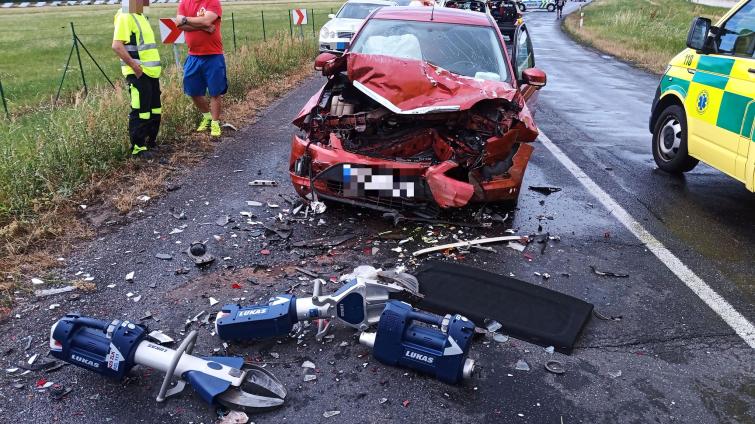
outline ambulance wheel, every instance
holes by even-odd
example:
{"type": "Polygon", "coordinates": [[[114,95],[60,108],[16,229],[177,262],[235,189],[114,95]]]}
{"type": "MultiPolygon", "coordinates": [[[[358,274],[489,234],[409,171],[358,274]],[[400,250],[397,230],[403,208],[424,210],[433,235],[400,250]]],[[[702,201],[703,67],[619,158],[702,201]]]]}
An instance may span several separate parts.
{"type": "Polygon", "coordinates": [[[546,9],[547,9],[548,12],[554,12],[556,8],[554,4],[548,4],[546,9]]]}
{"type": "Polygon", "coordinates": [[[655,125],[652,144],[654,160],[659,168],[667,172],[677,174],[683,173],[691,170],[698,164],[698,160],[690,157],[688,153],[687,136],[687,125],[685,112],[679,105],[670,105],[662,111],[655,125]]]}

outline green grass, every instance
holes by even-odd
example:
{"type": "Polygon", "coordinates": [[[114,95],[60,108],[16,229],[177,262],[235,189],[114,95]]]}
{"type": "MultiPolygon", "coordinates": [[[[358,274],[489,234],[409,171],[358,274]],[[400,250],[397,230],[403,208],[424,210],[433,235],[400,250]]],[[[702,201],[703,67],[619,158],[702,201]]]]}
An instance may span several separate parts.
{"type": "MultiPolygon", "coordinates": [[[[74,23],[78,36],[114,82],[120,79],[119,65],[110,48],[113,30],[113,17],[119,6],[75,6],[0,10],[0,78],[11,113],[17,115],[25,113],[55,96],[72,43],[70,22],[74,23]]],[[[250,1],[223,3],[224,14],[222,31],[226,53],[233,52],[233,37],[231,13],[234,17],[237,46],[246,45],[262,40],[262,13],[264,12],[266,33],[268,38],[278,33],[289,33],[288,13],[292,7],[314,9],[315,32],[327,21],[327,14],[339,7],[340,2],[316,1],[309,2],[250,1]]],[[[63,86],[63,94],[68,98],[83,86],[75,52],[63,86]]],[[[155,33],[159,38],[158,18],[175,16],[177,4],[158,4],[148,8],[147,13],[155,33]]],[[[106,81],[86,54],[81,50],[84,73],[87,83],[94,86],[108,85],[106,81]]],[[[173,62],[172,47],[160,45],[160,52],[164,65],[173,62]]],[[[305,34],[313,34],[311,22],[305,29],[305,34]]],[[[186,46],[180,46],[181,58],[186,56],[186,46]]]]}
{"type": "MultiPolygon", "coordinates": [[[[68,198],[92,180],[93,175],[104,174],[129,158],[127,129],[128,95],[120,86],[115,90],[103,88],[90,93],[87,98],[79,98],[74,104],[54,109],[45,106],[9,121],[0,119],[0,227],[13,221],[33,221],[38,214],[49,209],[55,199],[68,198]]],[[[249,89],[265,87],[271,82],[286,78],[287,73],[298,70],[315,56],[317,49],[316,41],[310,36],[301,41],[280,36],[267,41],[240,47],[237,53],[227,55],[227,70],[230,83],[226,103],[243,101],[249,89]]],[[[175,67],[168,67],[161,78],[163,114],[159,143],[178,142],[192,132],[198,115],[188,98],[182,93],[181,78],[175,67]]]]}
{"type": "Polygon", "coordinates": [[[701,16],[712,18],[714,22],[725,13],[725,9],[710,7],[692,3],[687,0],[596,0],[584,8],[584,27],[579,29],[579,13],[573,13],[565,19],[564,27],[570,35],[579,41],[626,60],[657,73],[661,73],[670,59],[684,48],[689,25],[694,17],[701,16]]]}

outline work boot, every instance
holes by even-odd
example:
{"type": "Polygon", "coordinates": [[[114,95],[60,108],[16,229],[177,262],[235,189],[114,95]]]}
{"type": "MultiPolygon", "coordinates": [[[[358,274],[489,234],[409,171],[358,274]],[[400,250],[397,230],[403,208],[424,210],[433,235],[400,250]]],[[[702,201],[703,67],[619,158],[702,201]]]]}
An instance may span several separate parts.
{"type": "Polygon", "coordinates": [[[198,132],[202,132],[207,130],[210,126],[211,121],[211,117],[209,113],[205,114],[203,114],[202,120],[201,120],[199,125],[196,130],[198,132]]]}
{"type": "Polygon", "coordinates": [[[213,137],[220,137],[221,135],[221,129],[220,122],[218,121],[212,120],[211,123],[211,128],[210,135],[213,137]]]}
{"type": "Polygon", "coordinates": [[[137,145],[133,145],[131,153],[132,157],[142,159],[149,160],[153,158],[154,156],[152,152],[146,147],[141,146],[137,145]]]}

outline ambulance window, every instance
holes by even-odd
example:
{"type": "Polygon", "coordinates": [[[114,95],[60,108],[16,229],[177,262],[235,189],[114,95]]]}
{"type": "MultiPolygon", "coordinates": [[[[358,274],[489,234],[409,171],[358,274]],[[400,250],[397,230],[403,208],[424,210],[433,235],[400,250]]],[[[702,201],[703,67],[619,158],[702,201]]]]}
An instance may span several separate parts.
{"type": "Polygon", "coordinates": [[[719,31],[718,44],[719,53],[745,57],[753,57],[755,50],[755,1],[750,0],[732,16],[728,20],[719,31]]]}

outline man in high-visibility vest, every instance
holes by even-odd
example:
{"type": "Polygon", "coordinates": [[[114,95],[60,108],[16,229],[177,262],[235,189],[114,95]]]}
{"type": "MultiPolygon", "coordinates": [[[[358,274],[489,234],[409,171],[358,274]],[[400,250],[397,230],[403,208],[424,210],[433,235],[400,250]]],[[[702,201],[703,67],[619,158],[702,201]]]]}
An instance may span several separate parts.
{"type": "Polygon", "coordinates": [[[150,158],[151,154],[150,149],[157,148],[156,141],[161,119],[161,108],[159,79],[161,72],[161,64],[154,33],[150,24],[143,12],[143,6],[149,4],[149,0],[123,0],[121,9],[115,16],[112,48],[121,61],[121,70],[128,84],[131,101],[131,111],[129,115],[129,133],[131,145],[130,155],[150,158]]]}

